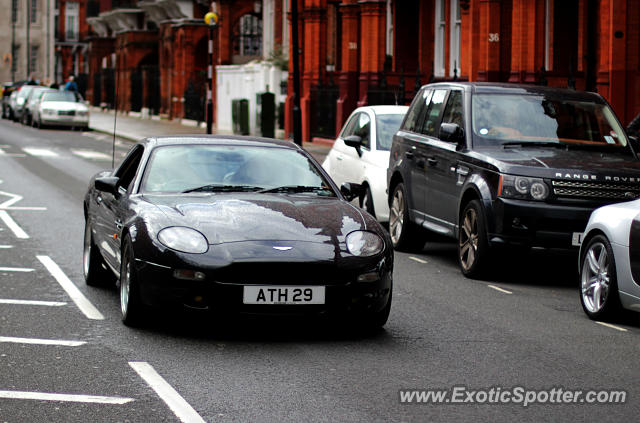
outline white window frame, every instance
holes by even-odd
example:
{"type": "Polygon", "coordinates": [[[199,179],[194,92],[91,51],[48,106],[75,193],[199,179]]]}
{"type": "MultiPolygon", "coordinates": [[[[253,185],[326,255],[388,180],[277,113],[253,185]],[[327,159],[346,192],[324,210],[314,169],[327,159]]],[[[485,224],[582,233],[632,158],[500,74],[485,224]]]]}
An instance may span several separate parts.
{"type": "Polygon", "coordinates": [[[545,28],[544,37],[545,35],[544,42],[544,63],[545,71],[550,71],[550,45],[551,41],[550,37],[550,33],[551,27],[550,29],[551,22],[550,13],[551,11],[550,0],[545,0],[545,28]]]}
{"type": "Polygon", "coordinates": [[[394,48],[393,41],[394,43],[394,34],[393,17],[394,19],[393,13],[392,2],[391,0],[387,0],[386,9],[386,56],[393,56],[394,48]]]}
{"type": "Polygon", "coordinates": [[[79,41],[79,2],[66,2],[65,7],[65,41],[79,41]]]}
{"type": "Polygon", "coordinates": [[[434,76],[439,77],[445,77],[445,45],[446,23],[445,0],[436,0],[435,5],[434,51],[434,76]]]}
{"type": "Polygon", "coordinates": [[[449,76],[454,77],[454,69],[457,76],[460,77],[461,65],[460,66],[461,52],[461,19],[460,0],[451,0],[450,3],[451,8],[450,19],[450,47],[449,70],[449,76]]]}

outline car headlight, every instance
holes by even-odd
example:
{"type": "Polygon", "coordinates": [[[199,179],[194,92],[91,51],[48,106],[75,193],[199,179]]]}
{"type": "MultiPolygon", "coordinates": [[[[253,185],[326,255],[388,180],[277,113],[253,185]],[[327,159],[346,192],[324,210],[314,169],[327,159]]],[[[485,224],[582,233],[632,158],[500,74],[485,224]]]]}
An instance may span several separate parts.
{"type": "Polygon", "coordinates": [[[542,179],[508,175],[500,175],[500,184],[498,192],[498,196],[505,198],[522,199],[542,201],[548,197],[549,193],[549,187],[542,179]]]}
{"type": "Polygon", "coordinates": [[[347,249],[352,255],[364,257],[372,256],[381,252],[384,246],[384,242],[381,237],[372,232],[360,231],[354,231],[347,235],[346,242],[347,249]]]}
{"type": "Polygon", "coordinates": [[[176,227],[163,228],[158,234],[158,240],[165,246],[171,249],[187,253],[205,253],[208,249],[208,242],[205,236],[197,230],[186,227],[176,227]]]}

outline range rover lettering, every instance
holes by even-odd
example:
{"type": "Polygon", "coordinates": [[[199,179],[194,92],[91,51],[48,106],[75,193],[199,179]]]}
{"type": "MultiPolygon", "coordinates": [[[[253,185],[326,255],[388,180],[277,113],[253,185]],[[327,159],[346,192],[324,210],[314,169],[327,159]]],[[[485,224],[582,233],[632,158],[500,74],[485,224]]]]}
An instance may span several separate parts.
{"type": "Polygon", "coordinates": [[[388,199],[390,207],[390,231],[394,248],[415,249],[424,246],[426,230],[457,239],[459,264],[464,275],[471,277],[479,276],[490,261],[494,247],[505,245],[513,246],[574,248],[578,246],[591,211],[602,205],[635,199],[640,196],[640,162],[631,142],[608,103],[598,94],[555,88],[509,84],[469,83],[436,83],[423,86],[414,99],[400,129],[393,138],[388,173],[388,199]]]}

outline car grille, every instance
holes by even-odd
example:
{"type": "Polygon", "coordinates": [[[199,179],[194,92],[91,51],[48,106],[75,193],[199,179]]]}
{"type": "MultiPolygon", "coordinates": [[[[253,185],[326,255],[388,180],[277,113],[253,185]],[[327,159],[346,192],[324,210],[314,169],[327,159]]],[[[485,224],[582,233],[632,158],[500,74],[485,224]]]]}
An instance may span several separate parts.
{"type": "Polygon", "coordinates": [[[75,115],[75,111],[74,110],[70,110],[66,111],[63,110],[59,111],[58,110],[58,115],[61,116],[73,116],[75,115]]]}
{"type": "Polygon", "coordinates": [[[553,192],[557,198],[577,198],[606,200],[629,201],[640,197],[640,186],[616,182],[601,182],[579,181],[552,180],[553,192]]]}

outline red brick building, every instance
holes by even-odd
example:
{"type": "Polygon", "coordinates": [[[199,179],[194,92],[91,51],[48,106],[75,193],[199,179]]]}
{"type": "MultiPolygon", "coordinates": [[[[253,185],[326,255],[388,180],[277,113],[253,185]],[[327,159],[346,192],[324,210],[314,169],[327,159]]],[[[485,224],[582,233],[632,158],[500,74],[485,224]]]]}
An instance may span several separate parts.
{"type": "MultiPolygon", "coordinates": [[[[302,128],[305,141],[317,136],[333,137],[351,111],[358,105],[381,103],[409,103],[416,87],[429,81],[454,79],[542,84],[597,91],[610,102],[623,123],[628,123],[640,110],[640,0],[298,0],[300,49],[302,128]]],[[[292,132],[292,68],[290,64],[289,94],[285,124],[287,134],[292,132]]]]}
{"type": "Polygon", "coordinates": [[[87,13],[87,0],[59,0],[55,25],[56,38],[55,47],[55,82],[62,84],[67,80],[69,76],[74,75],[80,92],[84,95],[87,87],[87,76],[89,71],[88,38],[90,34],[90,29],[86,19],[87,13]]]}

